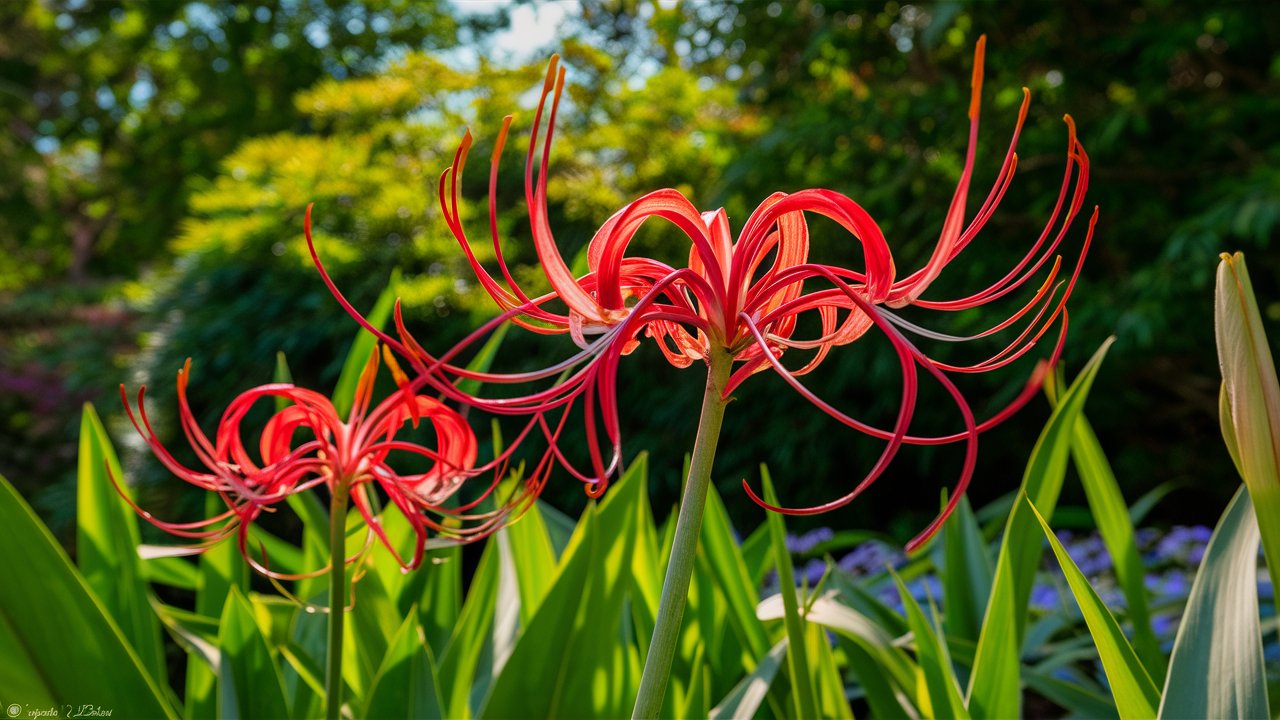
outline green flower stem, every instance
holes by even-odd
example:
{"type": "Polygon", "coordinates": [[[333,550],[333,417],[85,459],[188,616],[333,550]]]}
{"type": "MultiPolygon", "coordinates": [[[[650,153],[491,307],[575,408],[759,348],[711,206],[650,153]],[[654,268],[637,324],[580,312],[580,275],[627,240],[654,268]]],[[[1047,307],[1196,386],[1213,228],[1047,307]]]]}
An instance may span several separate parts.
{"type": "Polygon", "coordinates": [[[680,631],[695,560],[711,473],[727,401],[724,397],[724,390],[732,371],[733,357],[723,348],[713,348],[708,359],[708,376],[697,434],[677,520],[672,549],[664,581],[655,627],[645,663],[633,718],[656,718],[660,712],[680,631]]]}
{"type": "Polygon", "coordinates": [[[330,536],[329,611],[326,678],[327,699],[326,706],[326,719],[337,720],[341,717],[342,692],[343,688],[342,669],[345,610],[345,556],[346,518],[350,489],[345,480],[338,480],[332,489],[330,512],[330,536]]]}

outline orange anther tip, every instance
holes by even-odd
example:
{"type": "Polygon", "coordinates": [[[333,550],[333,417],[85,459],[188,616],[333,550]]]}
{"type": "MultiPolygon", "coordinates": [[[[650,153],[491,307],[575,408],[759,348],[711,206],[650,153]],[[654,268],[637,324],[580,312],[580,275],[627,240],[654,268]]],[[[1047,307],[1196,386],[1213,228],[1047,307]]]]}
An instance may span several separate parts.
{"type": "Polygon", "coordinates": [[[983,71],[985,52],[985,45],[986,35],[981,35],[975,47],[974,62],[971,84],[972,94],[969,115],[972,120],[976,120],[980,107],[980,98],[983,80],[983,71]]]}

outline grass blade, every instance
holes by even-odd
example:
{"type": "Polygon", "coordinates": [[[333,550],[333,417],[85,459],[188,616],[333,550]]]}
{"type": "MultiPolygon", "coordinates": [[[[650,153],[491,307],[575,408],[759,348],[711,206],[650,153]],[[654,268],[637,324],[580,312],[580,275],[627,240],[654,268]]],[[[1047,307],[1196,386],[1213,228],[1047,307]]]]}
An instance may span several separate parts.
{"type": "Polygon", "coordinates": [[[782,664],[786,654],[786,638],[776,644],[760,661],[755,670],[740,681],[734,688],[710,713],[711,720],[718,720],[722,718],[747,719],[756,717],[759,710],[763,704],[773,680],[782,664]]]}
{"type": "Polygon", "coordinates": [[[989,551],[967,497],[962,497],[956,509],[943,528],[943,562],[942,579],[946,623],[949,634],[973,642],[977,641],[981,626],[983,606],[990,593],[994,571],[989,551]]]}
{"type": "Polygon", "coordinates": [[[434,664],[415,613],[411,612],[399,629],[389,641],[387,655],[383,660],[375,679],[362,717],[420,719],[444,717],[434,664]]]}
{"type": "Polygon", "coordinates": [[[895,572],[893,576],[904,606],[915,643],[917,662],[923,672],[926,690],[933,716],[966,720],[970,717],[959,687],[947,650],[911,593],[895,572]]]}
{"type": "Polygon", "coordinates": [[[233,588],[227,599],[220,623],[218,645],[221,652],[219,678],[220,685],[218,716],[223,718],[258,717],[282,718],[289,717],[288,704],[285,697],[283,678],[271,655],[267,641],[256,621],[250,603],[239,590],[233,588]]]}

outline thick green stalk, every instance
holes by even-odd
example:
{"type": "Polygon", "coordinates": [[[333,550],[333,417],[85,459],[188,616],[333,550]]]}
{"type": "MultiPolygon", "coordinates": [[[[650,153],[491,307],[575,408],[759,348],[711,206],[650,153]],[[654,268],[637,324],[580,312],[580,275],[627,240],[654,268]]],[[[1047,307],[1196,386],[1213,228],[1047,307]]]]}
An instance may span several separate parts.
{"type": "Polygon", "coordinates": [[[723,394],[732,369],[732,357],[725,349],[712,349],[708,362],[708,376],[697,434],[677,519],[672,550],[664,581],[655,627],[645,663],[633,718],[656,718],[660,712],[680,631],[698,544],[710,478],[726,405],[723,394]]]}
{"type": "Polygon", "coordinates": [[[345,590],[345,558],[346,516],[350,489],[345,480],[338,480],[332,489],[330,516],[330,562],[329,611],[326,676],[327,701],[326,706],[326,719],[333,720],[340,718],[343,685],[342,672],[344,626],[346,597],[345,590]]]}

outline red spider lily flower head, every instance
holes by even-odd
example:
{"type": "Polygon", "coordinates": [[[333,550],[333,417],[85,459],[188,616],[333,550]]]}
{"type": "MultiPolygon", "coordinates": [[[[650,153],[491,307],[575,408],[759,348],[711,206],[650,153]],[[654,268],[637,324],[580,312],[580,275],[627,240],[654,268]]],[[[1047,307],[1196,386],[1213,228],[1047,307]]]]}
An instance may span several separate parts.
{"type": "MultiPolygon", "coordinates": [[[[588,488],[598,493],[611,466],[595,448],[595,414],[601,418],[616,461],[619,444],[613,383],[618,359],[649,337],[673,365],[681,368],[725,350],[736,363],[725,396],[754,373],[771,369],[821,410],[847,426],[886,442],[883,453],[865,478],[844,496],[811,509],[769,506],[744,483],[754,501],[777,512],[808,514],[834,509],[853,500],[880,476],[903,444],[931,445],[964,442],[966,457],[949,506],[908,548],[917,547],[934,534],[955,506],[973,474],[979,434],[1009,417],[1036,395],[1046,368],[1057,361],[1066,338],[1067,304],[1093,235],[1096,207],[1070,277],[1061,279],[1062,262],[1055,252],[1083,207],[1090,162],[1068,115],[1065,171],[1057,202],[1041,233],[1022,259],[994,284],[961,298],[928,301],[922,297],[949,264],[973,242],[1005,195],[1017,168],[1016,144],[1030,105],[1027,89],[995,184],[975,213],[968,213],[969,187],[976,157],[985,37],[977,42],[973,72],[969,140],[964,167],[931,256],[921,269],[899,278],[888,241],[871,215],[848,196],[823,188],[771,195],[748,217],[734,239],[725,211],[702,212],[676,189],[656,190],[628,204],[603,223],[588,245],[588,273],[575,277],[560,253],[548,221],[547,198],[548,160],[565,73],[553,56],[541,95],[526,156],[525,193],[534,248],[553,292],[533,297],[519,286],[506,264],[496,222],[497,167],[512,119],[505,118],[491,159],[489,219],[499,278],[480,265],[460,220],[458,184],[472,141],[468,131],[438,186],[445,219],[481,283],[509,320],[538,333],[566,333],[584,350],[573,359],[581,369],[558,387],[508,402],[506,409],[537,411],[585,397],[595,476],[588,488]],[[898,418],[891,429],[874,427],[837,410],[801,383],[799,377],[817,367],[834,347],[854,342],[875,327],[892,343],[904,376],[898,418]],[[1055,326],[1059,328],[1048,361],[1040,363],[1016,399],[989,419],[978,421],[950,375],[998,370],[1027,353],[1055,326]],[[957,337],[930,330],[900,318],[896,310],[909,306],[944,312],[966,311],[1003,298],[1035,281],[1039,288],[1012,314],[971,337],[957,337]],[[909,434],[921,369],[947,392],[965,422],[962,432],[930,438],[909,434]],[[820,215],[836,222],[860,244],[863,260],[857,268],[810,261],[808,215],[820,215]],[[668,222],[689,241],[689,260],[682,268],[628,253],[628,245],[642,224],[651,219],[668,222]],[[970,365],[954,365],[934,360],[920,350],[907,334],[947,343],[990,337],[1004,330],[1015,335],[997,354],[970,365]],[[818,337],[796,337],[799,319],[816,317],[818,337]],[[783,366],[782,356],[801,350],[810,356],[797,368],[783,366]]],[[[400,341],[383,338],[412,359],[417,371],[445,377],[468,376],[448,362],[458,347],[437,359],[427,354],[399,325],[400,341]]],[[[483,378],[491,383],[532,379],[528,375],[483,378]]],[[[573,366],[565,362],[537,377],[547,377],[573,366]]]]}
{"type": "MultiPolygon", "coordinates": [[[[158,439],[144,409],[145,386],[138,390],[136,414],[121,385],[121,396],[130,420],[156,456],[174,475],[196,486],[219,494],[229,509],[214,517],[191,523],[166,523],[133,505],[144,518],[169,533],[200,541],[192,550],[199,551],[234,534],[242,554],[254,569],[272,578],[295,579],[326,573],[329,567],[299,575],[278,574],[253,556],[248,545],[248,528],[253,521],[292,494],[322,485],[332,490],[338,482],[348,485],[351,499],[370,529],[366,547],[377,536],[406,571],[421,564],[429,531],[464,540],[482,538],[527,507],[527,494],[515,495],[497,511],[473,512],[479,500],[451,508],[444,505],[465,480],[504,463],[476,467],[477,440],[461,414],[433,398],[421,395],[385,349],[383,354],[401,388],[375,406],[372,401],[379,356],[375,349],[360,376],[352,409],[343,421],[329,399],[317,392],[283,383],[262,385],[241,393],[225,409],[212,440],[200,429],[188,404],[186,390],[190,377],[190,359],[177,374],[179,416],[184,433],[204,469],[193,469],[181,464],[158,439]],[[413,556],[402,559],[386,535],[376,513],[374,485],[406,516],[415,533],[413,556]],[[259,401],[279,399],[291,402],[269,418],[257,439],[257,459],[245,444],[241,426],[247,414],[259,401]],[[434,445],[424,445],[397,438],[406,424],[427,425],[434,433],[434,445]],[[428,466],[424,472],[400,473],[392,465],[411,456],[428,466]]],[[[501,474],[497,472],[483,496],[491,495],[501,474]]],[[[364,551],[344,560],[353,564],[364,551]]]]}

